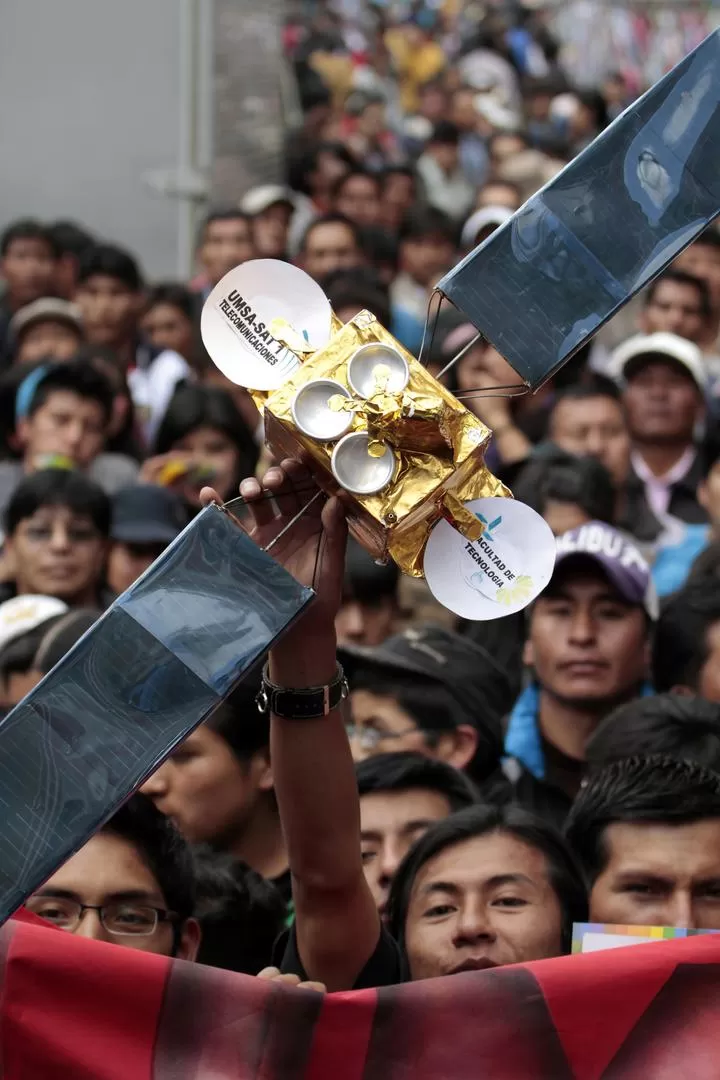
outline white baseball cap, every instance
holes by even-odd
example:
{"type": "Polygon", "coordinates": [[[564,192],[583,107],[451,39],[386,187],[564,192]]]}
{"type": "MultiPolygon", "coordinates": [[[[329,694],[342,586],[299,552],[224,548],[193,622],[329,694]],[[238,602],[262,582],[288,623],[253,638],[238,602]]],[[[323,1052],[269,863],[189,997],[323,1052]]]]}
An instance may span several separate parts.
{"type": "Polygon", "coordinates": [[[272,206],[278,204],[285,204],[294,210],[295,202],[289,189],[280,185],[267,184],[254,187],[244,194],[239,203],[240,212],[252,217],[259,215],[272,206]]]}
{"type": "Polygon", "coordinates": [[[487,226],[492,226],[496,228],[506,223],[515,212],[503,206],[490,205],[477,210],[468,218],[463,226],[461,236],[461,243],[464,248],[476,246],[478,233],[487,226]]]}
{"type": "Polygon", "coordinates": [[[707,387],[707,374],[701,350],[693,343],[675,334],[667,332],[658,332],[651,334],[639,334],[632,337],[619,346],[612,354],[610,362],[610,374],[618,380],[625,380],[628,364],[641,357],[668,357],[682,365],[692,377],[703,394],[707,387]]]}
{"type": "Polygon", "coordinates": [[[4,650],[15,639],[37,628],[50,619],[66,613],[69,609],[68,605],[59,599],[50,596],[29,594],[15,597],[0,604],[0,651],[4,650]]]}

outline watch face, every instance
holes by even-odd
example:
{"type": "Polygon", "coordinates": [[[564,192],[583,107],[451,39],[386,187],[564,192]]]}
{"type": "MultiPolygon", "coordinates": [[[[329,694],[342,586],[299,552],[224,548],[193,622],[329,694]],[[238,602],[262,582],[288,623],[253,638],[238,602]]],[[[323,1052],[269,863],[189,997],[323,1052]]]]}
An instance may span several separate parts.
{"type": "Polygon", "coordinates": [[[481,331],[532,389],[541,385],[612,316],[667,265],[714,219],[720,210],[720,174],[717,168],[717,147],[720,140],[720,32],[716,31],[613,123],[548,184],[439,283],[438,288],[481,331]]]}

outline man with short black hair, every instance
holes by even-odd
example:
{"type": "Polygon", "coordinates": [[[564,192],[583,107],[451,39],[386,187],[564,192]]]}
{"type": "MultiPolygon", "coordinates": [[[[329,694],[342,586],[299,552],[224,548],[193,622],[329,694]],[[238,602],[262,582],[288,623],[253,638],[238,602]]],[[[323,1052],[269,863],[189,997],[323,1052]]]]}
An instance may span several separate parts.
{"type": "Polygon", "coordinates": [[[4,509],[23,477],[43,468],[59,467],[80,469],[109,493],[130,484],[138,474],[138,464],[127,456],[104,452],[106,434],[112,413],[114,393],[108,380],[89,361],[77,360],[62,364],[40,365],[31,370],[19,386],[15,400],[15,441],[23,460],[0,462],[0,514],[4,509]]]}
{"type": "Polygon", "coordinates": [[[714,222],[708,227],[687,247],[678,255],[673,264],[674,269],[687,273],[704,281],[710,295],[712,315],[705,327],[705,336],[700,346],[706,351],[716,352],[718,333],[720,326],[720,235],[714,222]]]}
{"type": "Polygon", "coordinates": [[[705,280],[674,268],[665,271],[650,284],[644,294],[644,307],[639,320],[641,330],[647,334],[666,332],[677,335],[699,345],[707,335],[707,328],[711,315],[711,304],[709,291],[705,280]]]}
{"type": "Polygon", "coordinates": [[[479,801],[479,792],[463,773],[444,762],[411,751],[376,755],[357,764],[357,777],[360,802],[360,825],[364,872],[380,912],[384,914],[393,877],[402,860],[413,845],[433,823],[479,801]]]}
{"type": "Polygon", "coordinates": [[[600,724],[586,745],[586,757],[589,771],[594,772],[615,761],[644,755],[661,754],[676,760],[691,761],[720,774],[720,705],[693,695],[664,693],[635,700],[615,710],[600,724]]]}
{"type": "Polygon", "coordinates": [[[355,541],[351,539],[348,545],[342,603],[336,619],[336,631],[339,645],[379,646],[395,630],[399,615],[398,587],[400,574],[396,564],[391,561],[381,566],[355,541]]]}
{"type": "Polygon", "coordinates": [[[435,125],[417,164],[418,174],[424,186],[428,203],[449,216],[454,221],[459,222],[466,218],[473,205],[475,189],[463,170],[460,160],[460,128],[445,119],[435,125]]]}
{"type": "Polygon", "coordinates": [[[452,266],[457,247],[457,229],[450,218],[437,208],[420,206],[410,209],[401,223],[399,238],[399,272],[390,288],[393,319],[392,332],[411,353],[418,355],[422,341],[430,295],[438,281],[452,266]]]}
{"type": "Polygon", "coordinates": [[[0,602],[15,595],[36,594],[56,597],[72,607],[106,608],[111,599],[102,585],[110,525],[110,504],[108,498],[97,484],[77,472],[64,469],[45,469],[25,478],[13,494],[4,513],[5,547],[16,577],[0,588],[0,602]]]}
{"type": "Polygon", "coordinates": [[[0,302],[0,364],[10,362],[12,341],[9,325],[13,315],[23,307],[45,296],[53,295],[55,291],[54,278],[57,266],[58,250],[51,232],[38,221],[28,218],[13,222],[0,237],[0,278],[5,282],[5,291],[0,302]]]}
{"type": "Polygon", "coordinates": [[[128,385],[147,444],[152,444],[159,423],[178,383],[192,374],[188,363],[177,353],[169,349],[154,350],[141,340],[139,326],[144,300],[142,273],[134,257],[117,246],[103,244],[95,247],[85,253],[80,262],[76,300],[80,308],[87,340],[90,344],[112,348],[116,354],[121,367],[127,374],[128,385]]]}
{"type": "Polygon", "coordinates": [[[251,216],[238,208],[214,209],[206,217],[200,229],[197,247],[198,260],[205,276],[202,291],[204,298],[224,275],[236,266],[252,259],[255,255],[251,216]]]}
{"type": "Polygon", "coordinates": [[[334,211],[343,215],[360,227],[378,226],[381,218],[381,200],[382,182],[379,175],[361,167],[357,166],[338,179],[332,188],[332,203],[334,211]]]}
{"type": "Polygon", "coordinates": [[[362,246],[362,241],[359,228],[347,218],[340,214],[328,214],[317,218],[310,223],[302,237],[297,262],[312,277],[319,282],[335,271],[352,269],[362,266],[365,261],[362,246]]]}
{"type": "Polygon", "coordinates": [[[655,630],[652,655],[653,682],[656,690],[680,693],[695,693],[709,701],[720,702],[720,595],[714,583],[699,581],[690,584],[664,602],[655,630]]]}
{"type": "Polygon", "coordinates": [[[677,761],[661,755],[641,756],[614,762],[588,780],[575,801],[567,820],[566,835],[581,864],[590,890],[590,918],[592,922],[720,930],[720,776],[690,761],[677,761]]]}
{"type": "Polygon", "coordinates": [[[192,859],[189,849],[173,825],[142,795],[134,794],[90,840],[26,900],[25,908],[59,928],[80,936],[171,957],[194,961],[199,947],[200,929],[193,915],[195,903],[195,884],[192,859]]]}
{"type": "Polygon", "coordinates": [[[58,259],[55,274],[56,294],[70,302],[76,293],[79,263],[86,251],[95,246],[97,241],[87,230],[73,221],[59,220],[49,226],[48,231],[54,242],[58,253],[58,259]]]}
{"type": "Polygon", "coordinates": [[[657,615],[657,602],[647,564],[633,544],[606,523],[592,522],[559,537],[557,558],[552,580],[530,609],[523,661],[533,672],[532,681],[521,694],[510,713],[505,740],[506,761],[503,768],[513,784],[516,800],[557,825],[562,823],[579,788],[585,768],[585,744],[597,725],[612,709],[644,692],[650,660],[650,628],[657,615]]]}
{"type": "Polygon", "coordinates": [[[618,488],[625,483],[629,470],[630,442],[619,392],[614,382],[597,375],[588,383],[574,385],[559,393],[548,416],[548,438],[561,449],[573,455],[596,457],[608,470],[618,488]]]}

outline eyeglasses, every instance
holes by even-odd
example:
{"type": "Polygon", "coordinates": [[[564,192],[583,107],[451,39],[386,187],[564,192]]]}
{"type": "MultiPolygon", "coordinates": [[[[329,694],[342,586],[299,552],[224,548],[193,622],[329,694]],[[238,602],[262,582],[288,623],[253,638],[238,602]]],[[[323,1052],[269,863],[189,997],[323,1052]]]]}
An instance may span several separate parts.
{"type": "Polygon", "coordinates": [[[345,727],[349,740],[356,740],[360,748],[365,751],[372,751],[377,749],[380,743],[399,739],[413,733],[420,734],[424,736],[438,734],[435,730],[422,729],[412,726],[397,732],[385,732],[369,726],[347,723],[345,727]]]}
{"type": "Polygon", "coordinates": [[[159,923],[173,921],[176,916],[172,912],[147,905],[131,903],[112,903],[98,906],[86,905],[71,899],[48,896],[30,896],[26,902],[28,910],[51,923],[58,928],[72,932],[77,929],[86,911],[97,911],[102,927],[110,934],[117,936],[151,936],[155,931],[159,923]]]}

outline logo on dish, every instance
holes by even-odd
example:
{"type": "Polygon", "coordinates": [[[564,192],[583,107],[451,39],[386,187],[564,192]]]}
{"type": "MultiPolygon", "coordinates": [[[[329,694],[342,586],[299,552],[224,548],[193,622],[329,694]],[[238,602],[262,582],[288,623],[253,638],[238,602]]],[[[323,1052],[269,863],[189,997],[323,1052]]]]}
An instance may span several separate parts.
{"type": "Polygon", "coordinates": [[[488,541],[494,542],[494,537],[492,534],[494,530],[498,529],[502,522],[502,515],[490,522],[480,513],[476,513],[477,517],[485,527],[485,535],[488,541]]]}

